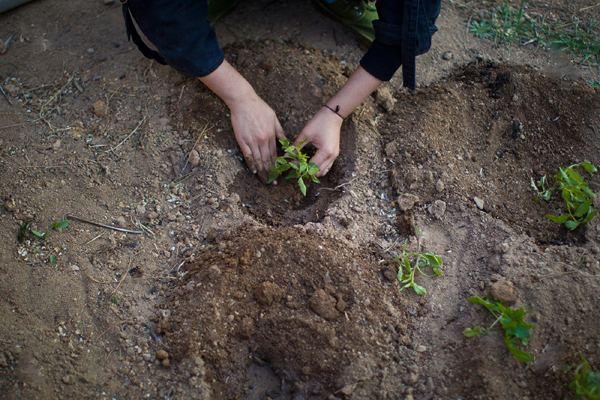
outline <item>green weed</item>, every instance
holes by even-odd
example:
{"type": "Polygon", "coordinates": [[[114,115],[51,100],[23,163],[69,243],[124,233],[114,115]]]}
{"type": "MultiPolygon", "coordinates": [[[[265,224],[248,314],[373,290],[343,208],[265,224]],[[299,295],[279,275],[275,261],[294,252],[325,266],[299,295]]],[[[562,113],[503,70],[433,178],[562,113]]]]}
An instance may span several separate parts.
{"type": "Polygon", "coordinates": [[[581,398],[589,400],[596,400],[600,399],[600,371],[592,371],[591,367],[583,355],[581,355],[582,362],[576,366],[574,365],[566,369],[568,370],[575,369],[574,374],[574,379],[569,388],[576,391],[575,398],[577,399],[581,398]]]}
{"type": "Polygon", "coordinates": [[[310,179],[316,183],[321,183],[315,175],[319,170],[318,166],[313,163],[308,163],[309,156],[301,152],[300,148],[307,140],[303,141],[296,146],[292,144],[286,139],[281,139],[280,142],[287,155],[278,157],[276,163],[270,166],[271,171],[269,177],[269,183],[271,183],[286,171],[290,170],[285,179],[297,179],[298,184],[303,195],[306,196],[306,186],[304,179],[310,179]]]}
{"type": "MultiPolygon", "coordinates": [[[[469,26],[469,32],[480,38],[491,39],[503,44],[510,43],[517,43],[523,45],[536,43],[546,49],[556,48],[571,54],[573,58],[578,58],[577,63],[582,64],[592,60],[600,64],[600,41],[592,29],[595,23],[589,26],[582,26],[577,20],[571,24],[553,24],[545,22],[545,17],[529,15],[525,9],[523,0],[521,0],[518,8],[512,7],[510,1],[506,1],[501,5],[494,8],[489,19],[482,19],[478,21],[472,21],[469,26]]],[[[600,74],[600,65],[597,70],[600,74]]]]}
{"type": "Polygon", "coordinates": [[[426,295],[426,289],[415,282],[415,273],[418,272],[428,277],[434,277],[424,273],[420,268],[427,267],[431,267],[436,276],[441,276],[441,269],[443,265],[442,258],[432,253],[422,253],[421,238],[418,228],[415,229],[417,240],[417,250],[414,252],[406,252],[408,239],[405,240],[402,250],[402,253],[393,260],[399,263],[397,279],[404,285],[400,288],[400,291],[410,287],[419,295],[426,295]]]}
{"type": "Polygon", "coordinates": [[[484,335],[488,333],[496,323],[500,322],[504,331],[503,338],[507,347],[511,353],[517,360],[526,362],[533,361],[532,355],[516,347],[527,344],[531,335],[530,330],[533,326],[524,322],[524,318],[531,310],[526,311],[521,307],[515,311],[512,308],[503,306],[501,301],[494,300],[491,296],[487,296],[485,300],[477,296],[467,299],[472,303],[484,306],[496,317],[496,321],[488,328],[484,328],[477,326],[472,329],[467,327],[463,333],[467,337],[472,337],[484,335]]]}
{"type": "Polygon", "coordinates": [[[548,201],[553,191],[559,188],[566,204],[568,213],[564,213],[558,216],[550,215],[545,216],[557,224],[563,224],[570,230],[574,230],[580,225],[586,224],[596,215],[598,211],[593,209],[592,205],[595,195],[588,187],[588,183],[584,181],[578,171],[580,166],[584,168],[590,174],[598,171],[590,162],[583,162],[581,163],[572,165],[564,169],[559,167],[559,172],[554,176],[555,182],[551,188],[547,188],[547,182],[545,174],[539,181],[540,189],[531,177],[531,185],[539,198],[548,201]]]}
{"type": "MultiPolygon", "coordinates": [[[[20,226],[17,238],[19,243],[22,243],[29,232],[39,239],[44,240],[49,235],[49,231],[43,232],[44,233],[31,229],[32,223],[27,221],[20,226]]],[[[59,222],[56,222],[52,225],[53,229],[57,229],[57,230],[65,228],[69,223],[69,221],[64,220],[59,222]]]]}

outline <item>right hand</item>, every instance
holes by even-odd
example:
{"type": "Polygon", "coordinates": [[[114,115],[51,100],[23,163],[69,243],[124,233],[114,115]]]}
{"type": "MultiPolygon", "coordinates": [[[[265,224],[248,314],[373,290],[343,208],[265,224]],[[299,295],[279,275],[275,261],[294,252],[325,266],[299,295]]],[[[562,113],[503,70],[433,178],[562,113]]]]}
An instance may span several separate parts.
{"type": "Polygon", "coordinates": [[[275,163],[277,156],[276,138],[285,139],[282,128],[273,110],[259,97],[251,86],[226,60],[217,69],[208,75],[198,78],[227,104],[231,113],[231,119],[236,139],[243,153],[249,168],[253,173],[257,173],[262,182],[267,183],[271,163],[275,163]]]}
{"type": "Polygon", "coordinates": [[[281,139],[285,138],[282,128],[274,112],[258,95],[254,94],[255,95],[229,104],[231,115],[231,119],[236,139],[244,155],[247,164],[250,170],[257,175],[263,183],[267,183],[270,170],[270,164],[275,164],[277,157],[277,139],[281,139]]]}

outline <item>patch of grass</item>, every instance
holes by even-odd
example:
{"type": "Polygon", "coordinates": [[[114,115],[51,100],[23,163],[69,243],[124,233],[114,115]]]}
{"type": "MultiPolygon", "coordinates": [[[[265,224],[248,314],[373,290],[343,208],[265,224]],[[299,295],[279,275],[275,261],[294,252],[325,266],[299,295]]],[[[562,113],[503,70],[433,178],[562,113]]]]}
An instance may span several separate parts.
{"type": "Polygon", "coordinates": [[[583,355],[581,355],[582,362],[576,366],[574,365],[568,368],[568,370],[574,369],[574,379],[569,388],[576,392],[575,399],[600,400],[600,371],[593,371],[590,365],[583,355]]]}
{"type": "Polygon", "coordinates": [[[588,183],[584,181],[578,171],[580,166],[584,168],[590,174],[597,172],[596,167],[587,161],[581,163],[572,165],[564,169],[559,166],[559,172],[554,176],[555,182],[551,188],[547,188],[547,183],[545,174],[539,181],[540,189],[531,177],[531,186],[535,191],[537,197],[547,201],[549,200],[553,191],[559,189],[566,204],[568,213],[564,213],[558,216],[550,215],[545,216],[557,224],[563,224],[570,230],[574,230],[579,226],[587,223],[596,215],[598,211],[593,209],[592,205],[595,195],[588,187],[588,183]]]}
{"type": "Polygon", "coordinates": [[[418,272],[428,277],[434,277],[424,273],[420,268],[427,267],[431,267],[436,276],[441,276],[441,269],[443,265],[442,258],[432,253],[422,253],[421,238],[418,228],[414,228],[417,239],[417,250],[414,252],[405,252],[408,244],[408,239],[405,240],[402,250],[402,253],[393,260],[399,263],[397,278],[403,286],[400,289],[400,291],[410,287],[419,295],[425,295],[427,290],[415,282],[415,273],[418,272]]]}
{"type": "Polygon", "coordinates": [[[319,167],[313,163],[308,163],[309,156],[301,152],[300,148],[307,140],[301,142],[296,146],[292,144],[286,139],[281,139],[280,142],[286,155],[282,157],[278,157],[276,163],[270,166],[271,171],[269,177],[269,183],[271,183],[286,171],[290,170],[285,179],[297,179],[298,184],[303,195],[306,196],[306,186],[304,179],[309,179],[316,183],[321,183],[315,175],[319,171],[319,167]]]}
{"type": "Polygon", "coordinates": [[[469,32],[480,38],[492,39],[501,44],[514,43],[523,45],[536,44],[546,49],[556,48],[571,54],[574,60],[580,64],[588,62],[594,62],[600,75],[600,41],[593,29],[596,22],[585,26],[577,20],[569,24],[555,24],[546,22],[546,17],[539,15],[528,14],[523,0],[521,0],[516,8],[511,1],[506,1],[501,5],[492,9],[487,17],[472,21],[468,26],[469,32]]]}
{"type": "Polygon", "coordinates": [[[488,295],[485,300],[477,296],[472,297],[468,299],[472,303],[483,306],[491,312],[497,320],[488,328],[482,328],[480,325],[473,328],[466,328],[463,334],[467,337],[473,337],[487,334],[499,321],[504,332],[503,338],[507,347],[516,360],[527,362],[533,361],[532,355],[516,347],[527,344],[531,335],[530,330],[534,325],[524,323],[524,318],[531,310],[526,311],[521,307],[517,310],[504,306],[501,301],[495,300],[488,295]]]}

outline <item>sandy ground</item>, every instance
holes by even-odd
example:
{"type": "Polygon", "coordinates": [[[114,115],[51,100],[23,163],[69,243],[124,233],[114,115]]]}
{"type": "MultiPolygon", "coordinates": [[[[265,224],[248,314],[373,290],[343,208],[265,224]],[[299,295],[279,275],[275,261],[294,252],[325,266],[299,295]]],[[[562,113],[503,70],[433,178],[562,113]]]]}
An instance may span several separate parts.
{"type": "MultiPolygon", "coordinates": [[[[568,387],[574,376],[564,368],[579,361],[580,354],[599,369],[599,217],[571,233],[544,217],[565,207],[557,194],[550,202],[534,201],[530,181],[584,160],[600,166],[600,95],[587,81],[597,79],[594,71],[532,46],[499,46],[467,35],[464,7],[444,1],[432,50],[418,60],[418,91],[403,90],[399,75],[375,93],[343,125],[341,155],[322,185],[310,184],[305,198],[290,180],[276,187],[263,186],[244,166],[224,104],[197,81],[144,59],[126,39],[119,5],[92,1],[36,1],[0,16],[0,40],[19,30],[0,61],[0,84],[8,94],[0,99],[0,358],[0,399],[191,399],[558,399],[574,397],[568,387]],[[465,338],[465,328],[493,326],[495,317],[467,298],[489,295],[527,313],[525,321],[533,325],[528,345],[519,347],[533,356],[531,362],[518,362],[506,348],[499,323],[485,337],[465,338]],[[441,276],[415,278],[428,294],[419,297],[412,289],[399,290],[397,257],[406,242],[407,251],[422,250],[442,257],[441,276]],[[32,223],[20,242],[17,235],[24,222],[32,223]],[[66,228],[52,229],[53,223],[69,220],[66,228]],[[42,241],[30,231],[49,232],[42,241]]],[[[276,111],[288,137],[294,138],[311,116],[343,83],[363,53],[352,32],[317,13],[308,1],[245,1],[215,28],[229,60],[276,111]]],[[[580,171],[594,193],[600,192],[599,178],[580,171]]],[[[567,15],[568,9],[555,9],[557,15],[567,15]]]]}

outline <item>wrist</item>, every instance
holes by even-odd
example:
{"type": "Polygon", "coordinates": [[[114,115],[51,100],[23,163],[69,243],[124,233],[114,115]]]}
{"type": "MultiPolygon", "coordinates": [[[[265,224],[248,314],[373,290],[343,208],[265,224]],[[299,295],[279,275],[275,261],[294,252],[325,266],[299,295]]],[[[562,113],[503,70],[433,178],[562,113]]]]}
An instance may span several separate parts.
{"type": "Polygon", "coordinates": [[[228,63],[225,60],[215,71],[208,75],[199,79],[227,104],[231,110],[249,102],[254,102],[260,98],[258,96],[248,81],[228,63]]]}
{"type": "Polygon", "coordinates": [[[339,105],[333,106],[331,106],[327,104],[326,103],[323,107],[329,110],[336,115],[342,120],[345,118],[340,112],[340,107],[339,105]]]}

